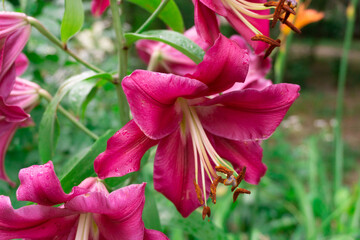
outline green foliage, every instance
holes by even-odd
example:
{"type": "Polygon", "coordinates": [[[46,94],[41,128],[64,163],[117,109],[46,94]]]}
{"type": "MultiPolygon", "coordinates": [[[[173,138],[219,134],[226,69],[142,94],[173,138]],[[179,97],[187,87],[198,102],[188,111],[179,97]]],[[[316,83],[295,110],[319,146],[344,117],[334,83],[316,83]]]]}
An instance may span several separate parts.
{"type": "Polygon", "coordinates": [[[83,7],[82,0],[65,0],[65,10],[64,15],[61,26],[61,40],[64,44],[65,43],[80,30],[83,24],[84,20],[84,11],[83,7]]]}
{"type": "MultiPolygon", "coordinates": [[[[169,2],[159,15],[159,18],[167,25],[173,30],[179,32],[183,32],[184,30],[184,24],[181,12],[179,10],[175,2],[176,1],[170,0],[169,2]]],[[[137,5],[141,7],[151,13],[155,11],[156,8],[160,5],[161,1],[162,0],[126,0],[137,5]]]]}
{"type": "Polygon", "coordinates": [[[178,50],[187,56],[191,59],[196,63],[200,63],[203,58],[205,53],[199,46],[189,39],[183,35],[179,33],[167,30],[153,30],[151,31],[147,31],[140,34],[133,33],[129,33],[125,34],[126,39],[128,44],[130,45],[135,42],[141,39],[146,39],[150,40],[159,41],[167,44],[178,50]]]}

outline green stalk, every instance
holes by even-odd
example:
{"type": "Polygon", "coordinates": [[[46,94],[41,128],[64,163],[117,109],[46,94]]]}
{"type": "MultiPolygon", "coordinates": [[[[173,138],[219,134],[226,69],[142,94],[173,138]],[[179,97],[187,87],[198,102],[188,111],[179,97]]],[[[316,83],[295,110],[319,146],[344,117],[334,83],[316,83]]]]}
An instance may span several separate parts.
{"type": "Polygon", "coordinates": [[[286,66],[287,56],[290,50],[290,48],[293,38],[294,34],[291,30],[290,32],[286,38],[285,47],[281,46],[279,50],[279,52],[275,62],[274,70],[275,76],[275,83],[282,83],[284,79],[285,72],[286,66]]]}
{"type": "Polygon", "coordinates": [[[110,5],[113,18],[113,25],[116,35],[117,42],[118,58],[119,63],[118,68],[118,81],[115,82],[118,99],[119,110],[120,114],[120,123],[123,127],[130,119],[129,112],[129,108],[126,97],[122,88],[121,83],[122,79],[126,76],[127,72],[128,50],[127,52],[128,47],[126,44],[126,40],[124,36],[121,19],[120,12],[123,12],[123,3],[121,3],[119,8],[116,0],[110,0],[110,5]]]}
{"type": "Polygon", "coordinates": [[[344,95],[346,80],[347,69],[348,61],[348,57],[351,45],[355,22],[356,14],[355,10],[358,4],[358,0],[352,0],[349,4],[347,11],[347,22],[345,36],[343,51],[343,54],[340,65],[340,70],[338,80],[338,89],[337,98],[336,115],[335,138],[335,158],[334,181],[334,194],[336,194],[336,191],[341,185],[343,177],[343,162],[344,160],[343,151],[342,128],[341,130],[342,122],[343,111],[344,99],[344,95]]]}
{"type": "Polygon", "coordinates": [[[158,7],[157,8],[152,14],[135,33],[140,33],[144,31],[154,20],[166,6],[167,4],[170,0],[162,0],[158,7]]]}
{"type": "Polygon", "coordinates": [[[82,59],[69,49],[68,49],[66,44],[64,44],[55,36],[50,32],[35,18],[28,16],[27,21],[34,27],[44,36],[66,53],[75,59],[75,60],[83,65],[89,69],[93,70],[93,71],[98,73],[105,72],[103,71],[97,67],[89,63],[82,59]]]}
{"type": "MultiPolygon", "coordinates": [[[[95,140],[98,140],[99,137],[94,133],[87,128],[74,116],[60,105],[58,107],[58,111],[61,113],[69,120],[79,129],[95,140]]],[[[39,95],[45,99],[49,102],[52,100],[52,96],[46,91],[42,89],[39,91],[39,95]]]]}

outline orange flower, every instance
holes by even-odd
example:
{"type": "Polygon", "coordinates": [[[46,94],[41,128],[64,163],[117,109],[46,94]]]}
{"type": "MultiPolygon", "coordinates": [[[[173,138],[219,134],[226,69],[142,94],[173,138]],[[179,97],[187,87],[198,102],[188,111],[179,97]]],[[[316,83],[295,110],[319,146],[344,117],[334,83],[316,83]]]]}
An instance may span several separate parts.
{"type": "MultiPolygon", "coordinates": [[[[299,29],[300,29],[311,23],[320,21],[325,16],[323,12],[319,12],[313,9],[306,9],[306,8],[305,4],[300,4],[297,11],[296,17],[295,18],[292,14],[288,19],[288,21],[292,23],[299,29]]],[[[291,29],[285,25],[282,25],[281,30],[286,36],[290,33],[291,29]]]]}

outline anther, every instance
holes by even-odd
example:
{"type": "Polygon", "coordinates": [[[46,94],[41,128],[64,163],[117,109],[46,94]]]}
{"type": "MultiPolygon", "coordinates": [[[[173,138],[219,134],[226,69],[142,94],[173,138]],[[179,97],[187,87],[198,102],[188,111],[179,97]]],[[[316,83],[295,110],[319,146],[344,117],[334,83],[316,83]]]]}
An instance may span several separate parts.
{"type": "Polygon", "coordinates": [[[215,166],[215,170],[218,172],[220,172],[226,174],[228,178],[232,175],[233,175],[233,171],[230,170],[225,167],[220,165],[221,166],[215,166]]]}
{"type": "Polygon", "coordinates": [[[282,20],[282,23],[286,25],[290,28],[295,32],[299,34],[301,34],[301,30],[299,29],[294,25],[290,22],[286,20],[285,19],[280,17],[281,18],[279,18],[281,22],[282,20]]]}
{"type": "MultiPolygon", "coordinates": [[[[292,9],[294,8],[290,6],[292,5],[285,5],[285,3],[282,7],[282,10],[286,10],[285,11],[290,13],[294,15],[296,15],[296,12],[292,9]]],[[[278,2],[272,1],[264,3],[264,6],[267,7],[278,6],[278,2]]]]}
{"type": "Polygon", "coordinates": [[[210,217],[211,215],[211,211],[209,207],[208,206],[204,206],[203,208],[202,217],[204,221],[206,216],[210,217]]]}
{"type": "MultiPolygon", "coordinates": [[[[279,46],[271,45],[267,48],[267,49],[264,56],[264,59],[268,57],[276,47],[277,47],[279,46]]],[[[281,40],[279,39],[275,40],[279,43],[279,45],[281,44],[281,40]]]]}
{"type": "Polygon", "coordinates": [[[271,24],[271,28],[274,28],[277,22],[277,21],[281,14],[283,6],[284,6],[285,0],[279,0],[279,1],[275,9],[273,16],[273,20],[271,24]]]}
{"type": "Polygon", "coordinates": [[[199,201],[199,202],[202,206],[204,204],[201,190],[200,186],[197,184],[195,180],[194,179],[195,192],[196,190],[197,197],[199,201]]]}
{"type": "Polygon", "coordinates": [[[213,203],[216,204],[216,190],[219,183],[225,181],[220,177],[222,176],[218,176],[213,182],[210,186],[210,198],[211,198],[213,203]]]}
{"type": "Polygon", "coordinates": [[[251,40],[256,41],[262,41],[271,45],[275,45],[275,47],[279,47],[280,46],[280,42],[272,39],[271,38],[264,35],[258,35],[260,34],[253,36],[251,39],[251,40]]]}
{"type": "Polygon", "coordinates": [[[246,167],[244,166],[241,171],[237,178],[236,179],[236,185],[231,188],[232,193],[239,185],[244,178],[245,176],[246,171],[246,167]]]}
{"type": "Polygon", "coordinates": [[[241,194],[248,194],[252,193],[248,190],[242,188],[238,188],[238,190],[237,188],[233,194],[233,201],[234,203],[237,199],[240,193],[241,194]]]}

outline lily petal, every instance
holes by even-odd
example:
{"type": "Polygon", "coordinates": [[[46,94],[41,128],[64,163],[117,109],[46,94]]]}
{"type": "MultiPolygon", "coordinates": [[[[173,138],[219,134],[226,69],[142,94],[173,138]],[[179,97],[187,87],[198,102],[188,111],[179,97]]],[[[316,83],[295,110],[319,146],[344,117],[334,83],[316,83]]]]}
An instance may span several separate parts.
{"type": "Polygon", "coordinates": [[[220,33],[218,20],[217,19],[215,12],[214,12],[200,1],[199,0],[195,0],[194,5],[195,3],[194,20],[196,28],[196,29],[201,38],[206,42],[212,45],[218,37],[220,33]]]}
{"type": "Polygon", "coordinates": [[[186,77],[190,77],[201,81],[209,87],[209,95],[221,92],[233,86],[235,82],[244,82],[248,71],[249,63],[249,58],[248,51],[241,48],[233,41],[220,34],[214,45],[206,53],[204,59],[197,67],[194,73],[186,75],[186,77]]]}
{"type": "Polygon", "coordinates": [[[93,16],[98,17],[103,14],[103,13],[107,8],[110,4],[109,0],[93,0],[91,6],[91,11],[93,16]]]}
{"type": "Polygon", "coordinates": [[[160,139],[172,133],[178,126],[182,118],[182,115],[180,107],[176,102],[177,98],[181,97],[188,98],[192,98],[207,89],[206,85],[201,82],[194,79],[168,74],[158,73],[141,70],[136,70],[131,75],[124,78],[122,84],[129,103],[132,114],[136,123],[146,136],[153,139],[160,139]]]}
{"type": "Polygon", "coordinates": [[[266,165],[262,163],[262,149],[258,141],[251,141],[247,142],[235,141],[219,137],[213,135],[214,147],[218,154],[223,158],[229,161],[233,165],[236,172],[240,172],[245,165],[246,167],[245,181],[252,184],[258,184],[262,176],[264,176],[267,169],[266,165]]]}
{"type": "Polygon", "coordinates": [[[29,64],[29,61],[25,54],[21,53],[17,58],[15,61],[16,76],[19,76],[23,74],[26,70],[29,64]]]}
{"type": "Polygon", "coordinates": [[[19,173],[20,185],[16,193],[18,201],[29,201],[37,203],[43,205],[53,205],[61,203],[68,201],[78,195],[83,194],[88,192],[88,190],[83,188],[75,187],[71,190],[73,191],[69,194],[65,194],[56,175],[54,171],[53,163],[50,160],[47,164],[41,165],[34,165],[27,168],[21,169],[19,173]]]}
{"type": "Polygon", "coordinates": [[[95,160],[94,165],[95,171],[99,177],[103,179],[109,177],[114,177],[123,176],[131,172],[139,170],[140,166],[140,160],[147,150],[159,142],[151,139],[144,135],[144,134],[133,120],[128,123],[113,136],[108,140],[107,145],[106,151],[100,154],[95,160]]]}
{"type": "Polygon", "coordinates": [[[14,65],[13,65],[5,72],[1,72],[0,70],[0,97],[4,98],[2,99],[7,99],[7,98],[12,90],[13,86],[15,82],[16,76],[16,70],[14,65]]]}
{"type": "Polygon", "coordinates": [[[102,235],[107,239],[111,240],[144,239],[144,224],[141,217],[145,201],[145,183],[142,184],[134,184],[117,190],[107,195],[101,192],[91,192],[85,195],[77,196],[65,204],[65,208],[74,210],[75,211],[94,213],[94,219],[102,235]]]}
{"type": "Polygon", "coordinates": [[[289,108],[299,95],[300,86],[291,84],[276,84],[268,87],[261,91],[253,89],[247,89],[240,91],[236,91],[230,92],[204,102],[199,106],[195,107],[201,121],[205,129],[211,133],[218,136],[233,140],[244,141],[250,141],[266,139],[272,134],[280,123],[289,108]]]}
{"type": "Polygon", "coordinates": [[[5,121],[10,122],[21,122],[29,118],[31,116],[25,112],[21,107],[14,105],[8,105],[0,95],[0,117],[3,117],[5,121]]]}
{"type": "Polygon", "coordinates": [[[197,198],[193,181],[194,181],[195,177],[194,153],[190,136],[189,135],[185,140],[179,127],[175,132],[160,141],[157,150],[154,163],[154,188],[170,200],[176,207],[183,217],[186,217],[192,213],[200,204],[197,198]]]}
{"type": "Polygon", "coordinates": [[[4,180],[14,187],[15,183],[10,180],[5,171],[5,166],[4,164],[6,152],[15,132],[17,129],[19,124],[17,123],[11,123],[4,121],[0,121],[0,179],[4,180]]]}
{"type": "Polygon", "coordinates": [[[36,239],[54,239],[55,236],[59,236],[69,232],[71,228],[75,225],[78,217],[78,213],[65,209],[38,205],[26,206],[19,209],[13,209],[9,197],[5,196],[0,196],[0,239],[13,239],[17,238],[36,239]]]}

